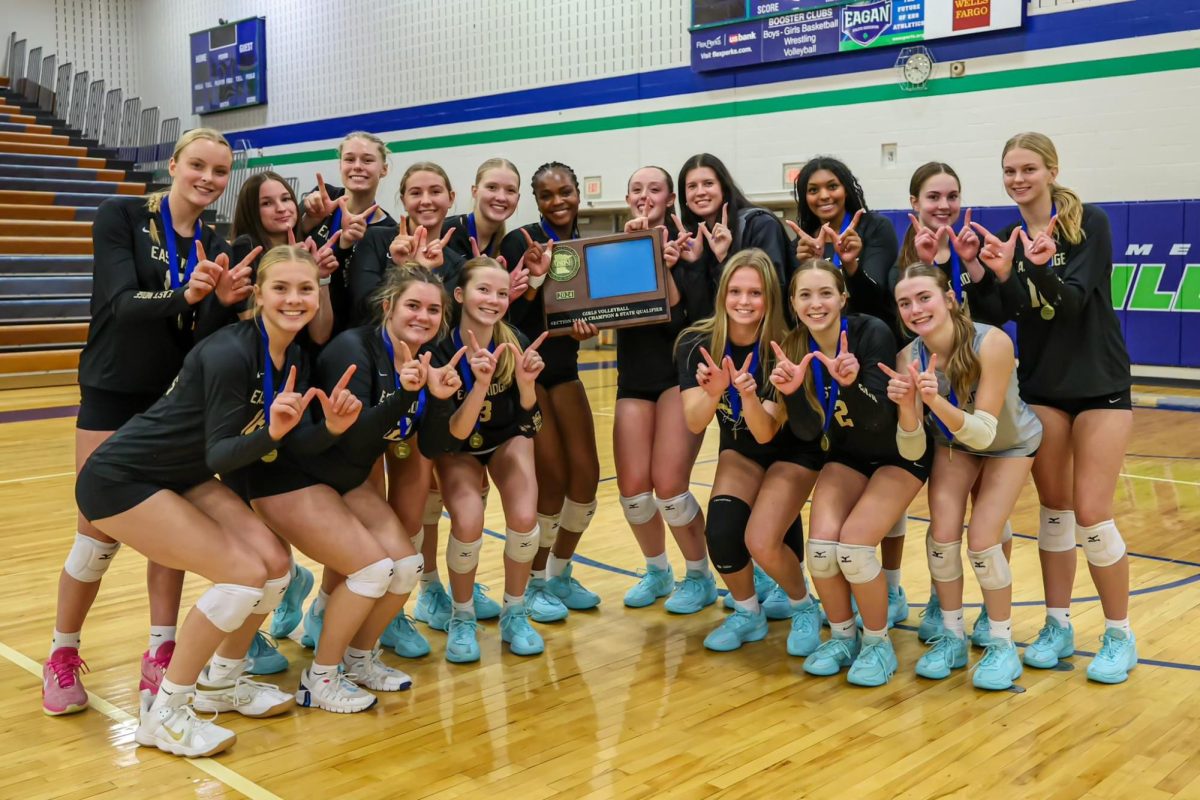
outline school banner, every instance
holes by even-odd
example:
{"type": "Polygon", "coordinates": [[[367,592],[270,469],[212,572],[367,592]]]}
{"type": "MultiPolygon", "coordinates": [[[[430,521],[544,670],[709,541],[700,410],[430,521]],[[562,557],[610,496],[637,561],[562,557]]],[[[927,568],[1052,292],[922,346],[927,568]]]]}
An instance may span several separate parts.
{"type": "Polygon", "coordinates": [[[910,44],[966,34],[1021,26],[1021,0],[866,0],[860,3],[838,0],[693,0],[693,23],[691,29],[691,64],[694,71],[708,71],[892,45],[910,44]]]}
{"type": "MultiPolygon", "coordinates": [[[[1112,301],[1121,321],[1132,363],[1139,365],[1200,368],[1200,200],[1096,204],[1110,217],[1113,244],[1112,301]]],[[[1015,207],[974,208],[973,218],[996,232],[1017,219],[1015,207]]],[[[881,212],[892,221],[901,238],[909,225],[906,210],[881,212]]]]}

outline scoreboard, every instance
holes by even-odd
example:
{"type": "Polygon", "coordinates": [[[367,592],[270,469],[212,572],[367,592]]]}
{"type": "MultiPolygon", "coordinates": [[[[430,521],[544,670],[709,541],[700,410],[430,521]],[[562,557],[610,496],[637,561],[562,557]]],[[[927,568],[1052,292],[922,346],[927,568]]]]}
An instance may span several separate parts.
{"type": "Polygon", "coordinates": [[[204,114],[267,103],[265,18],[258,17],[241,20],[191,34],[193,113],[204,114]]]}

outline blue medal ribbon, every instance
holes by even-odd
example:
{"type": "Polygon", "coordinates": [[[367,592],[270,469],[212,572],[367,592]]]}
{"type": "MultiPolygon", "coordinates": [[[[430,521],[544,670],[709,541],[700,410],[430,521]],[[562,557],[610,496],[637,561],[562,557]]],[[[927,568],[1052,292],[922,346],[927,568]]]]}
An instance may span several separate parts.
{"type": "MultiPolygon", "coordinates": [[[[472,389],[474,384],[474,377],[467,359],[462,359],[459,363],[458,367],[463,383],[465,393],[469,393],[472,389]]],[[[456,352],[463,347],[461,336],[459,329],[457,327],[452,330],[452,341],[456,352]]],[[[492,341],[487,345],[488,352],[494,352],[495,343],[492,341]]],[[[476,435],[480,428],[480,422],[477,418],[474,429],[476,435]]]]}
{"type": "MultiPolygon", "coordinates": [[[[819,359],[814,358],[810,363],[810,368],[813,372],[814,380],[821,398],[824,412],[823,433],[827,438],[836,407],[839,394],[840,385],[832,375],[826,385],[824,365],[819,359]]],[[[809,336],[809,349],[811,353],[817,353],[820,349],[815,339],[809,336]]],[[[840,332],[844,334],[848,329],[848,320],[843,317],[841,321],[840,332]]],[[[840,354],[841,338],[839,333],[837,349],[835,351],[835,357],[840,354]]]]}
{"type": "MultiPolygon", "coordinates": [[[[475,240],[478,246],[480,245],[475,218],[475,214],[471,212],[466,217],[468,231],[470,238],[475,240]]],[[[490,257],[492,254],[492,241],[489,240],[487,247],[480,247],[481,254],[490,257]]],[[[552,237],[552,232],[547,231],[552,237]]]]}
{"type": "MultiPolygon", "coordinates": [[[[408,438],[412,431],[423,415],[427,399],[425,388],[422,388],[419,393],[415,415],[410,416],[406,414],[400,418],[398,425],[402,438],[408,438]]],[[[389,358],[389,363],[392,369],[395,387],[397,391],[402,390],[401,381],[395,366],[395,354],[394,347],[385,328],[381,328],[381,336],[384,346],[389,358]]]]}
{"type": "MultiPolygon", "coordinates": [[[[850,225],[853,218],[849,213],[844,213],[843,221],[839,233],[839,235],[843,234],[850,225]]],[[[835,266],[842,267],[842,262],[835,246],[831,245],[834,249],[832,260],[835,266]]]]}
{"type": "Polygon", "coordinates": [[[335,233],[341,229],[342,211],[342,207],[338,205],[338,208],[334,211],[329,232],[327,239],[332,237],[334,233],[335,233]]]}
{"type": "Polygon", "coordinates": [[[197,220],[193,237],[186,264],[182,282],[178,273],[178,258],[176,237],[167,196],[163,196],[161,201],[160,208],[164,231],[168,261],[168,271],[171,288],[176,289],[188,281],[198,262],[198,254],[196,243],[200,238],[202,233],[201,222],[197,220]]]}
{"type": "Polygon", "coordinates": [[[952,287],[957,302],[961,305],[963,301],[962,276],[962,268],[961,261],[956,251],[951,246],[950,253],[950,275],[952,287]]]}
{"type": "MultiPolygon", "coordinates": [[[[264,417],[265,425],[270,426],[270,409],[277,391],[276,383],[272,379],[274,368],[269,349],[269,336],[260,319],[257,324],[259,328],[262,343],[263,361],[263,381],[262,390],[264,417]]],[[[278,385],[282,386],[282,376],[278,385]]],[[[284,367],[286,370],[286,355],[284,367]]]]}
{"type": "MultiPolygon", "coordinates": [[[[1058,212],[1056,204],[1052,200],[1051,214],[1051,218],[1056,217],[1058,212]]],[[[1028,236],[1029,233],[1027,223],[1022,218],[1021,227],[1028,236]]]]}
{"type": "MultiPolygon", "coordinates": [[[[948,442],[953,442],[955,438],[943,421],[935,414],[931,410],[930,415],[938,427],[942,431],[948,442]]],[[[928,353],[924,345],[923,341],[918,340],[918,353],[922,371],[927,370],[928,358],[928,353]]],[[[949,391],[948,400],[951,405],[958,407],[956,394],[952,384],[949,391]]]]}
{"type": "Polygon", "coordinates": [[[556,234],[544,217],[540,217],[539,220],[541,228],[549,238],[551,242],[557,242],[561,241],[560,237],[556,234]]]}
{"type": "MultiPolygon", "coordinates": [[[[735,423],[742,418],[742,401],[740,395],[732,384],[726,389],[731,411],[731,415],[735,423]]],[[[751,354],[750,373],[757,376],[759,364],[759,342],[755,341],[753,345],[753,349],[751,354]]],[[[731,343],[727,342],[725,348],[725,355],[732,360],[733,356],[731,343]]]]}

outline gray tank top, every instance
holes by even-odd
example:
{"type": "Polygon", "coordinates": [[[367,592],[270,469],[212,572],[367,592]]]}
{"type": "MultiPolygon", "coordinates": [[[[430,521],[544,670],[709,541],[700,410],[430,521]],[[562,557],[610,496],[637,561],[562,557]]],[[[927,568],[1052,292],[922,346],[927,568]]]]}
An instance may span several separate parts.
{"type": "MultiPolygon", "coordinates": [[[[935,420],[930,422],[937,445],[957,447],[981,456],[998,457],[1030,456],[1037,451],[1042,437],[1042,426],[1040,420],[1019,396],[1018,380],[1015,368],[1010,376],[1003,403],[997,418],[997,435],[987,450],[979,451],[966,447],[958,442],[950,442],[942,428],[935,420]]],[[[922,368],[928,363],[928,351],[919,337],[911,345],[910,359],[922,368]]],[[[978,355],[984,338],[995,327],[974,321],[975,334],[972,345],[978,355]]],[[[957,398],[959,408],[966,412],[974,412],[976,385],[972,388],[970,398],[957,398]]],[[[941,369],[936,369],[941,396],[948,398],[950,393],[950,382],[941,369]]]]}

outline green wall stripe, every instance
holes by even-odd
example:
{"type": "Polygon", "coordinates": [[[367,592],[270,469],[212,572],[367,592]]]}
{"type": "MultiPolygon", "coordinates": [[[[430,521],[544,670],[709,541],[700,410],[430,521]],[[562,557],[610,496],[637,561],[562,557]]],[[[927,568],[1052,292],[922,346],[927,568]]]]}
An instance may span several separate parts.
{"type": "MultiPolygon", "coordinates": [[[[394,141],[388,144],[389,151],[396,153],[423,151],[492,143],[696,122],[740,116],[748,116],[986,91],[1200,68],[1199,48],[1055,65],[1024,68],[933,80],[924,91],[906,92],[896,83],[865,87],[804,93],[778,97],[728,101],[701,106],[624,114],[588,119],[467,132],[394,141]]],[[[249,159],[249,166],[282,165],[337,160],[336,148],[279,154],[249,159]]]]}

